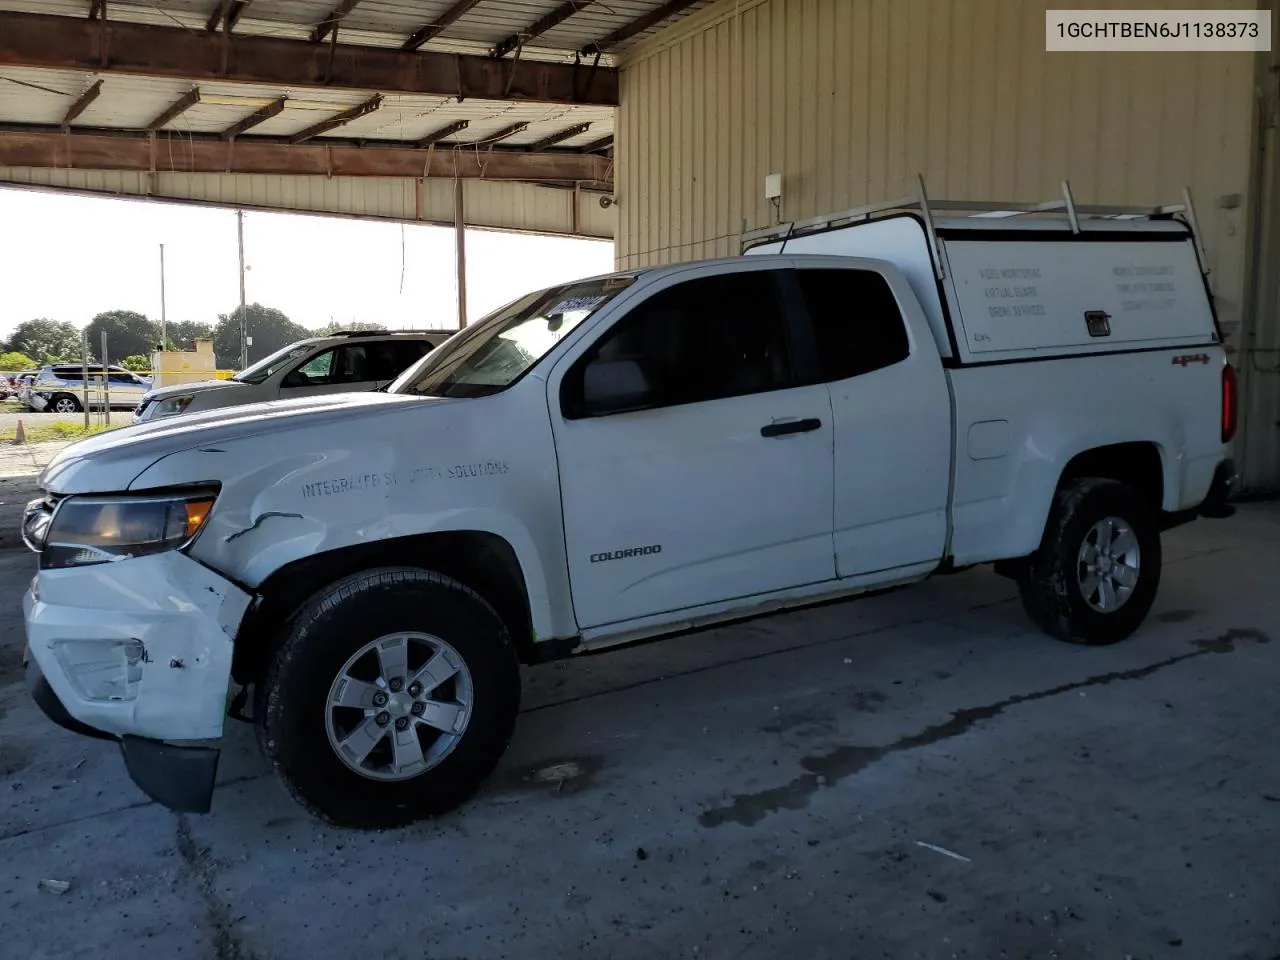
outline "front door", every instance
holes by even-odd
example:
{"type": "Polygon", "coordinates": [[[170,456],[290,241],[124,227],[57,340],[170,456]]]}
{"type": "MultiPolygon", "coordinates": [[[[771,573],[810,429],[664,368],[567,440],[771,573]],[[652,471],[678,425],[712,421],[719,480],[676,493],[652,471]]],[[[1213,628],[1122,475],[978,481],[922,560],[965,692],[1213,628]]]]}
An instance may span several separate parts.
{"type": "Polygon", "coordinates": [[[707,268],[653,293],[600,333],[584,354],[566,359],[563,377],[550,377],[550,400],[562,493],[569,569],[578,624],[583,629],[683,610],[834,579],[832,540],[833,459],[830,403],[826,385],[797,385],[792,370],[789,325],[773,270],[753,269],[745,263],[707,268]],[[627,411],[598,416],[580,405],[585,367],[594,360],[635,360],[653,389],[648,401],[627,411]]]}
{"type": "Polygon", "coordinates": [[[374,390],[378,385],[367,354],[367,344],[356,342],[328,349],[314,355],[285,376],[281,384],[280,398],[285,399],[337,393],[374,390]]]}

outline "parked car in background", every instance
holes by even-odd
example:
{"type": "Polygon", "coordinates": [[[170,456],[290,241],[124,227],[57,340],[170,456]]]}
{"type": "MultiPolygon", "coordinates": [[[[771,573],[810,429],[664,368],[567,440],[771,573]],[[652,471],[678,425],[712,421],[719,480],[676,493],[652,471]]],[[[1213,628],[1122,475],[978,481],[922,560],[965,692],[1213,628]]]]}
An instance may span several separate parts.
{"type": "Polygon", "coordinates": [[[32,410],[65,414],[80,412],[84,409],[85,381],[86,369],[89,376],[89,405],[91,409],[101,409],[105,401],[113,409],[134,409],[147,391],[146,383],[137,375],[120,366],[109,365],[105,368],[106,390],[103,383],[104,367],[101,363],[86,366],[82,364],[47,364],[38,371],[22,395],[23,402],[32,410]]]}
{"type": "Polygon", "coordinates": [[[134,413],[134,424],[187,413],[258,402],[334,393],[378,390],[390,384],[397,376],[451,336],[451,331],[418,331],[412,332],[354,331],[298,341],[261,360],[227,380],[214,380],[160,387],[146,392],[134,413]]]}

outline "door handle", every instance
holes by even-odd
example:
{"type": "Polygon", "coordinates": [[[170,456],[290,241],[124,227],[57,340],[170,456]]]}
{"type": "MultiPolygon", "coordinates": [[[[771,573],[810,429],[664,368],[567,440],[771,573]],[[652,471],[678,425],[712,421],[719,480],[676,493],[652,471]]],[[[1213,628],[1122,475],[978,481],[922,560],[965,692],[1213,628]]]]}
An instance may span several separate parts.
{"type": "Polygon", "coordinates": [[[760,432],[763,437],[769,438],[814,431],[820,429],[821,421],[817,418],[806,418],[796,420],[772,423],[761,427],[760,432]]]}

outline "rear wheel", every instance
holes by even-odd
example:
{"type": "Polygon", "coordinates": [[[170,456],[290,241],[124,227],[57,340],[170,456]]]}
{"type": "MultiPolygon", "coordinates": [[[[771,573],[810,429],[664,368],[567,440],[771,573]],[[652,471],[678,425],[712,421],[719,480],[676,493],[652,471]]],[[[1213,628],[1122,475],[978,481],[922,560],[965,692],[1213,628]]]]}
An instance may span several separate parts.
{"type": "Polygon", "coordinates": [[[1058,491],[1039,550],[1029,559],[1020,582],[1023,605],[1030,618],[1048,634],[1064,641],[1096,645],[1114,644],[1130,636],[1142,623],[1155,600],[1161,573],[1161,543],[1154,509],[1129,486],[1109,479],[1084,478],[1058,491]]]}
{"type": "Polygon", "coordinates": [[[79,412],[83,409],[80,401],[72,395],[68,394],[56,394],[50,402],[47,408],[50,412],[61,414],[70,414],[79,412]]]}
{"type": "Polygon", "coordinates": [[[515,650],[500,618],[478,594],[448,577],[415,568],[384,568],[350,576],[319,593],[294,617],[261,685],[256,713],[263,749],[294,798],[318,815],[339,825],[358,827],[395,826],[448,811],[464,802],[492,771],[510,740],[519,704],[519,674],[515,650]]]}

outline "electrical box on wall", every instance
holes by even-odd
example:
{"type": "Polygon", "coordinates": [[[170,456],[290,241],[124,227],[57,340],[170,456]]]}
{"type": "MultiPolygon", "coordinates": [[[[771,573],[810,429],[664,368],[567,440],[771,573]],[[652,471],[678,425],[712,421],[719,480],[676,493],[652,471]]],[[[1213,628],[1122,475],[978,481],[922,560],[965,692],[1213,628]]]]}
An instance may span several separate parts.
{"type": "Polygon", "coordinates": [[[772,201],[780,200],[782,195],[782,175],[778,173],[766,175],[764,181],[764,189],[765,199],[772,201]]]}

